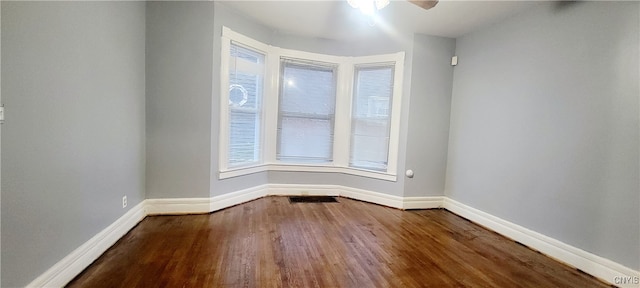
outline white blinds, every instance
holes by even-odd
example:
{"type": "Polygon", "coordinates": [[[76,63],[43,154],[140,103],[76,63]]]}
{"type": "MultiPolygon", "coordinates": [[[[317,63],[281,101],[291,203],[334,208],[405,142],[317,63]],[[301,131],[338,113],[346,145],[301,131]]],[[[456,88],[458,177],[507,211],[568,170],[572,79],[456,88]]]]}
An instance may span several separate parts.
{"type": "Polygon", "coordinates": [[[281,161],[302,163],[317,162],[332,162],[335,108],[336,82],[336,65],[330,64],[289,59],[281,59],[281,81],[279,100],[278,123],[278,138],[276,158],[281,161]]]}
{"type": "Polygon", "coordinates": [[[233,167],[259,162],[261,146],[262,104],[264,69],[264,55],[232,42],[230,47],[229,80],[229,135],[228,166],[233,167]]]}
{"type": "Polygon", "coordinates": [[[352,107],[352,116],[350,162],[351,167],[363,168],[373,170],[386,171],[387,167],[390,129],[390,115],[393,92],[393,85],[394,65],[371,66],[355,66],[355,74],[354,93],[352,107]]]}

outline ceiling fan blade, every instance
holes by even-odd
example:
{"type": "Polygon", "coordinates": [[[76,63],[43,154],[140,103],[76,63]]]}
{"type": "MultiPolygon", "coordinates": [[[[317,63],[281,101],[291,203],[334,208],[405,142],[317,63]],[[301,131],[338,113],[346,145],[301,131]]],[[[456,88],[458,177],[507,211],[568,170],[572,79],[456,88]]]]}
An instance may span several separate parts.
{"type": "Polygon", "coordinates": [[[409,0],[407,1],[418,6],[426,10],[433,8],[438,2],[438,0],[433,1],[425,0],[409,0]]]}

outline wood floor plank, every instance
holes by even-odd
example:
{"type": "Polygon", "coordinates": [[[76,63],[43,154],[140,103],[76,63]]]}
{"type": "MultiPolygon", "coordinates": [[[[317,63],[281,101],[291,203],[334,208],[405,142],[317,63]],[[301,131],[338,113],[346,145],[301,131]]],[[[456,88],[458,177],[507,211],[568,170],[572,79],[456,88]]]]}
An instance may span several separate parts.
{"type": "Polygon", "coordinates": [[[266,197],[205,215],[161,216],[147,217],[70,283],[66,287],[608,287],[605,283],[444,210],[439,209],[404,211],[339,197],[339,203],[290,203],[286,197],[266,197]]]}

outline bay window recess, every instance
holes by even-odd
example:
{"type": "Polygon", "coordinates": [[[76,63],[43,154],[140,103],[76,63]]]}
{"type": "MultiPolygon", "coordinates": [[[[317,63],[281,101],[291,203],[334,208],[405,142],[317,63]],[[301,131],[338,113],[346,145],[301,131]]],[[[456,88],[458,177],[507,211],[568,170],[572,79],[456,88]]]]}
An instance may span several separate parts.
{"type": "Polygon", "coordinates": [[[232,31],[224,26],[222,38],[221,65],[219,158],[219,179],[270,170],[283,171],[326,172],[344,173],[392,181],[397,181],[397,164],[402,78],[404,52],[389,54],[359,57],[340,57],[279,48],[267,45],[232,31]]]}

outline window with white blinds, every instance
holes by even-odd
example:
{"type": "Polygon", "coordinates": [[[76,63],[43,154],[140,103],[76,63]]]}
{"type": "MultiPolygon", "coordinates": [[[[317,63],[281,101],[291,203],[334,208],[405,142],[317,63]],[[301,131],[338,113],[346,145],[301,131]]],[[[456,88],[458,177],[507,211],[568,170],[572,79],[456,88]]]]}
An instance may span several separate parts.
{"type": "Polygon", "coordinates": [[[229,131],[228,144],[228,166],[232,167],[252,164],[260,161],[262,122],[262,105],[264,74],[264,55],[258,52],[232,42],[230,46],[229,69],[229,93],[228,98],[229,112],[228,127],[229,131]]]}
{"type": "Polygon", "coordinates": [[[332,162],[334,130],[336,85],[336,71],[337,65],[283,58],[281,62],[281,74],[278,116],[278,139],[276,159],[285,162],[311,163],[332,162]]]}
{"type": "Polygon", "coordinates": [[[390,115],[393,98],[394,66],[390,65],[372,66],[367,65],[355,67],[354,88],[352,103],[351,142],[349,166],[352,167],[383,171],[387,170],[391,121],[390,115]]]}

